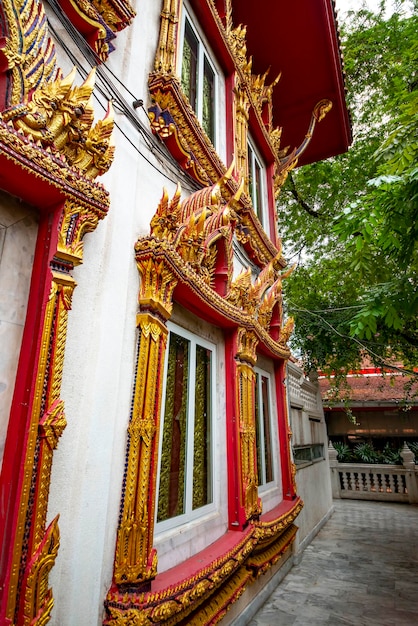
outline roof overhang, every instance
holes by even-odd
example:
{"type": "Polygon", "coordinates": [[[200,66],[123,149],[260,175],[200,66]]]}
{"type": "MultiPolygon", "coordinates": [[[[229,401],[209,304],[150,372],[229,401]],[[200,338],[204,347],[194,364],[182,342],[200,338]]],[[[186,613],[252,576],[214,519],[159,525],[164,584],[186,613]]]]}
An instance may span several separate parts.
{"type": "Polygon", "coordinates": [[[247,26],[247,56],[253,56],[253,73],[262,74],[270,67],[269,78],[271,83],[281,72],[281,77],[273,92],[274,125],[283,127],[281,147],[289,146],[291,150],[301,144],[308,128],[313,108],[321,99],[330,99],[333,104],[332,109],[317,126],[309,145],[299,160],[299,166],[343,153],[347,150],[352,140],[350,120],[345,101],[345,92],[342,62],[334,4],[333,0],[299,0],[295,2],[272,2],[268,0],[232,0],[234,25],[243,24],[247,26]]]}

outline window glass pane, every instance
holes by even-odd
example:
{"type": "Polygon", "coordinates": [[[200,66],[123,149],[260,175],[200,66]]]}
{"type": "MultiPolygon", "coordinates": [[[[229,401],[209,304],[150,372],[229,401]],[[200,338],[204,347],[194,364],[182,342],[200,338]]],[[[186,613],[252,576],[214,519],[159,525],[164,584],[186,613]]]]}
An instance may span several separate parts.
{"type": "Polygon", "coordinates": [[[265,170],[250,144],[249,142],[247,146],[248,170],[248,176],[249,194],[253,205],[254,211],[262,224],[263,224],[263,208],[264,204],[263,189],[263,179],[265,175],[265,170]]]}
{"type": "Polygon", "coordinates": [[[253,202],[255,211],[261,222],[262,220],[262,206],[261,169],[259,163],[254,159],[254,183],[253,202]]]}
{"type": "Polygon", "coordinates": [[[253,188],[254,190],[253,181],[253,169],[254,163],[253,152],[249,144],[247,146],[247,152],[248,172],[248,176],[249,194],[251,199],[253,200],[253,188]]]}
{"type": "Polygon", "coordinates": [[[267,483],[273,480],[272,444],[271,439],[270,403],[268,379],[264,376],[261,376],[261,383],[262,387],[261,389],[263,412],[264,440],[264,449],[265,471],[265,482],[267,483]]]}
{"type": "Polygon", "coordinates": [[[191,106],[196,112],[197,108],[197,92],[198,70],[198,41],[188,21],[186,20],[185,25],[183,49],[182,67],[181,72],[181,82],[183,91],[188,98],[191,106]]]}
{"type": "Polygon", "coordinates": [[[256,372],[256,386],[255,409],[256,431],[257,464],[258,480],[258,485],[261,486],[274,481],[273,459],[271,417],[269,382],[269,378],[256,372]]]}
{"type": "Polygon", "coordinates": [[[212,474],[211,461],[211,351],[197,344],[196,352],[195,408],[194,427],[194,454],[193,477],[193,510],[212,502],[212,491],[211,478],[212,474]]]}
{"type": "Polygon", "coordinates": [[[157,521],[162,521],[184,513],[185,499],[185,480],[186,458],[187,424],[188,392],[189,362],[189,341],[173,333],[170,333],[164,419],[159,491],[157,521]]]}
{"type": "Polygon", "coordinates": [[[258,485],[263,484],[263,476],[262,457],[263,453],[262,446],[262,441],[261,422],[260,417],[259,394],[259,383],[260,377],[258,373],[256,373],[256,379],[255,402],[255,414],[256,436],[257,463],[258,485]]]}
{"type": "Polygon", "coordinates": [[[214,140],[214,90],[215,78],[214,73],[206,58],[205,57],[204,64],[203,96],[202,105],[202,126],[208,136],[213,143],[214,140]]]}

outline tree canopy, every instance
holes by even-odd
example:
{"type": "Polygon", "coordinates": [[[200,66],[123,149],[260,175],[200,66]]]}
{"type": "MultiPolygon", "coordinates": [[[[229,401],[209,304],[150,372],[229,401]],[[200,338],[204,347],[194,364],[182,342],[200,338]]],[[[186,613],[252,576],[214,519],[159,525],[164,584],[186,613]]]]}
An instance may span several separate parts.
{"type": "Polygon", "coordinates": [[[302,167],[290,173],[279,198],[279,228],[289,263],[297,263],[294,272],[283,284],[287,313],[296,319],[293,348],[300,350],[306,367],[342,373],[359,366],[365,354],[376,364],[382,365],[400,361],[411,370],[417,365],[418,335],[417,321],[418,303],[418,14],[418,2],[398,2],[394,13],[388,18],[384,1],[376,14],[366,9],[350,13],[341,30],[347,89],[347,100],[353,123],[353,145],[347,153],[325,161],[302,167]]]}

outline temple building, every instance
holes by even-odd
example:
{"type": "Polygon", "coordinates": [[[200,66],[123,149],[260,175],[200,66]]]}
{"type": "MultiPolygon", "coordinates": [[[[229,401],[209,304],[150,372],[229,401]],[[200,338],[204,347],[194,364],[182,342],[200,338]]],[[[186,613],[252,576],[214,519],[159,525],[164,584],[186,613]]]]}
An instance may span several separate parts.
{"type": "MultiPolygon", "coordinates": [[[[290,169],[344,152],[351,142],[334,0],[301,0],[297,3],[239,0],[11,0],[1,0],[0,13],[0,625],[128,626],[232,623],[293,560],[300,517],[305,538],[311,532],[306,515],[316,505],[314,525],[321,519],[314,484],[305,483],[300,494],[295,477],[302,449],[324,459],[323,415],[316,387],[288,365],[293,321],[284,314],[281,285],[291,272],[282,253],[276,199],[290,169]],[[298,424],[295,457],[292,453],[290,420],[305,420],[311,439],[298,424]]],[[[329,508],[330,491],[324,488],[324,501],[329,508]]]]}

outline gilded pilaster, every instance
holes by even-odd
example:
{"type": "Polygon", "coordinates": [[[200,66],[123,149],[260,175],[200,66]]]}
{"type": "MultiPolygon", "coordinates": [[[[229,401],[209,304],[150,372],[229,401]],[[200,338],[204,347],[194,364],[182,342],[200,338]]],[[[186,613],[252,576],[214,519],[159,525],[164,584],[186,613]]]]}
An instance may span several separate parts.
{"type": "Polygon", "coordinates": [[[246,89],[242,85],[237,76],[234,92],[235,100],[235,118],[236,128],[235,137],[236,159],[239,176],[245,180],[245,189],[248,194],[249,187],[248,162],[248,124],[250,103],[246,89]]]}
{"type": "MultiPolygon", "coordinates": [[[[61,385],[68,312],[70,305],[72,291],[75,283],[71,277],[54,272],[48,301],[46,306],[39,358],[37,367],[34,399],[32,407],[23,482],[15,543],[18,549],[14,550],[8,608],[10,618],[13,615],[16,597],[20,594],[20,602],[25,602],[25,625],[37,615],[28,616],[28,606],[34,606],[33,602],[27,602],[27,595],[32,596],[34,591],[31,586],[36,587],[37,605],[43,606],[45,611],[49,611],[52,606],[45,596],[50,593],[47,587],[47,575],[53,564],[59,544],[53,540],[54,556],[49,570],[39,566],[38,559],[49,559],[47,552],[46,532],[45,528],[52,464],[53,451],[66,424],[63,403],[59,398],[61,385]],[[24,569],[22,574],[22,554],[25,560],[24,569]],[[23,574],[23,583],[18,583],[23,574]],[[42,580],[37,578],[38,573],[42,580]]],[[[48,613],[44,614],[45,623],[49,620],[48,613]]]]}
{"type": "Polygon", "coordinates": [[[164,363],[168,331],[164,321],[171,315],[172,303],[171,296],[177,282],[172,273],[163,262],[157,262],[151,259],[138,259],[138,267],[141,278],[139,301],[141,309],[137,319],[138,331],[138,355],[133,404],[128,433],[127,468],[123,486],[121,518],[119,523],[114,570],[114,579],[117,584],[138,583],[152,579],[157,573],[157,555],[153,545],[156,475],[158,460],[157,456],[162,395],[164,363]]]}
{"type": "Polygon", "coordinates": [[[160,33],[155,62],[155,69],[157,72],[170,73],[174,73],[176,64],[176,47],[177,29],[179,9],[179,4],[178,0],[164,0],[163,4],[163,8],[161,12],[161,20],[160,33]]]}
{"type": "Polygon", "coordinates": [[[155,482],[157,456],[156,454],[162,393],[162,375],[168,332],[166,325],[148,313],[138,315],[139,347],[132,416],[128,429],[128,447],[127,470],[124,488],[123,510],[118,530],[114,574],[115,582],[119,584],[136,583],[155,577],[157,562],[156,553],[153,547],[153,525],[155,502],[155,490],[151,487],[155,482]]]}
{"type": "Polygon", "coordinates": [[[238,332],[237,374],[236,378],[237,384],[236,392],[239,415],[240,447],[240,456],[242,479],[242,500],[247,521],[261,513],[261,506],[258,496],[257,481],[256,440],[255,409],[255,377],[254,367],[257,358],[256,351],[258,340],[256,334],[241,327],[238,332]]]}
{"type": "Polygon", "coordinates": [[[60,537],[57,516],[50,524],[33,558],[29,564],[24,581],[25,597],[24,595],[23,616],[19,623],[25,626],[42,626],[50,620],[51,613],[54,603],[52,593],[52,589],[48,588],[48,579],[49,573],[55,562],[58,551],[60,537]]]}
{"type": "Polygon", "coordinates": [[[38,389],[40,416],[38,430],[39,445],[38,478],[38,497],[35,502],[34,507],[33,535],[32,550],[38,546],[44,536],[52,465],[53,453],[58,444],[58,440],[65,428],[66,422],[64,411],[64,404],[60,397],[68,317],[68,312],[71,307],[71,299],[75,283],[72,277],[54,272],[47,317],[47,332],[43,341],[42,366],[44,371],[42,388],[38,389]]]}

